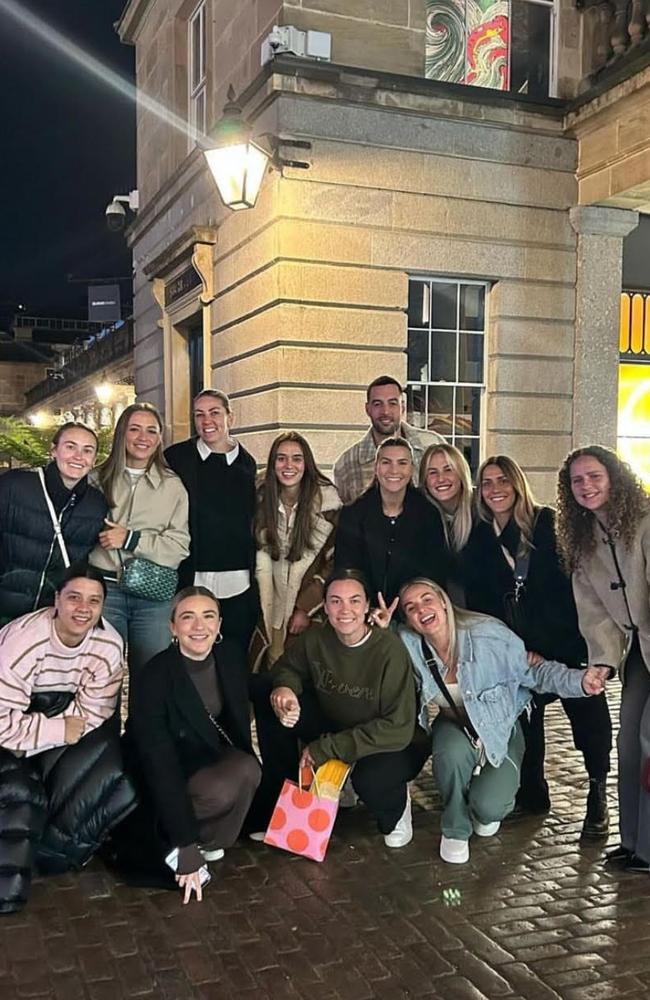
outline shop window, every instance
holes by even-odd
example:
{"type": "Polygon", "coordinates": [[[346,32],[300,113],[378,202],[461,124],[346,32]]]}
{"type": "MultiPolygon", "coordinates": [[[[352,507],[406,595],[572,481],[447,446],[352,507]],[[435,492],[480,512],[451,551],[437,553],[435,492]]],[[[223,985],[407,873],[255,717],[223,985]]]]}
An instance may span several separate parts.
{"type": "Polygon", "coordinates": [[[555,8],[553,0],[438,0],[425,0],[426,44],[425,76],[430,79],[502,90],[543,98],[552,95],[555,39],[555,8]]]}
{"type": "Polygon", "coordinates": [[[207,49],[206,34],[206,5],[205,0],[194,11],[188,21],[188,83],[189,105],[188,114],[190,143],[194,144],[199,136],[206,132],[206,95],[207,91],[206,58],[207,49]]]}
{"type": "Polygon", "coordinates": [[[464,453],[473,470],[477,469],[480,459],[481,405],[484,388],[484,357],[486,284],[482,282],[464,282],[447,279],[425,279],[413,277],[409,282],[407,361],[407,420],[415,426],[437,431],[464,453]]]}
{"type": "Polygon", "coordinates": [[[629,463],[648,489],[650,485],[650,293],[643,291],[624,291],[621,296],[619,389],[618,406],[618,451],[621,457],[629,463]]]}

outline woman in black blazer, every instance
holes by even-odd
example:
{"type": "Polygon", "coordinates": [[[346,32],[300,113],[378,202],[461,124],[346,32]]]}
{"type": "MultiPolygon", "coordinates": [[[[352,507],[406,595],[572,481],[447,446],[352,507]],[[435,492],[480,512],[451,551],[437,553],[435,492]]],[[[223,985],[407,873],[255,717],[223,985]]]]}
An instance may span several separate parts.
{"type": "Polygon", "coordinates": [[[361,571],[369,583],[373,601],[377,603],[380,593],[387,605],[396,600],[401,586],[415,577],[425,576],[446,587],[449,567],[449,552],[440,513],[413,485],[413,455],[411,447],[404,438],[388,438],[378,446],[375,464],[375,481],[358,499],[341,510],[336,538],[335,565],[336,569],[351,568],[361,571]]]}
{"type": "Polygon", "coordinates": [[[209,861],[218,860],[237,839],[262,774],[251,747],[246,661],[237,643],[220,639],[220,604],[207,588],[192,586],[178,592],[170,609],[173,644],[150,661],[139,675],[133,678],[127,734],[146,797],[150,800],[164,842],[159,845],[160,854],[178,848],[176,879],[187,903],[193,890],[201,900],[200,869],[209,861]]]}

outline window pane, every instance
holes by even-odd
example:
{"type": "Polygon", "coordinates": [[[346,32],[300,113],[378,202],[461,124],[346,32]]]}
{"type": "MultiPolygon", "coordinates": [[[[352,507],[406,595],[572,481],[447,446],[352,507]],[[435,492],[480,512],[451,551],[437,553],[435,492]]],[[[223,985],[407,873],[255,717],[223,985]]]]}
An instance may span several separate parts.
{"type": "Polygon", "coordinates": [[[455,446],[461,451],[469,464],[474,478],[480,464],[480,443],[479,438],[457,437],[454,442],[455,446]]]}
{"type": "Polygon", "coordinates": [[[483,383],[483,360],[484,338],[482,334],[470,334],[460,333],[459,338],[459,369],[458,382],[464,382],[483,383]]]}
{"type": "Polygon", "coordinates": [[[456,334],[434,331],[431,335],[431,358],[430,381],[439,381],[456,382],[456,334]]]}
{"type": "Polygon", "coordinates": [[[460,307],[459,330],[484,330],[485,287],[481,285],[463,285],[460,289],[460,307]]]}
{"type": "Polygon", "coordinates": [[[454,283],[433,282],[433,291],[432,326],[439,329],[452,330],[457,330],[457,307],[458,285],[454,283]]]}
{"type": "Polygon", "coordinates": [[[524,0],[511,0],[511,91],[538,97],[545,97],[549,96],[550,59],[551,7],[544,6],[524,0]]]}
{"type": "Polygon", "coordinates": [[[412,382],[429,382],[429,334],[425,331],[409,331],[407,345],[407,381],[412,382]]]}
{"type": "Polygon", "coordinates": [[[429,325],[430,313],[430,289],[428,283],[412,280],[409,285],[408,322],[409,327],[426,327],[429,325]]]}
{"type": "Polygon", "coordinates": [[[428,429],[435,431],[451,441],[453,424],[453,387],[430,385],[428,393],[428,414],[427,425],[428,429]]]}
{"type": "Polygon", "coordinates": [[[478,435],[480,427],[480,415],[481,389],[462,386],[456,388],[456,409],[454,427],[454,434],[459,435],[478,435]]]}
{"type": "Polygon", "coordinates": [[[204,23],[203,17],[205,8],[201,8],[192,19],[190,27],[191,37],[191,86],[193,91],[200,83],[204,74],[204,33],[203,29],[204,23]]]}
{"type": "Polygon", "coordinates": [[[425,428],[426,424],[426,390],[424,386],[416,385],[414,386],[407,386],[407,420],[412,426],[420,428],[425,428]]]}

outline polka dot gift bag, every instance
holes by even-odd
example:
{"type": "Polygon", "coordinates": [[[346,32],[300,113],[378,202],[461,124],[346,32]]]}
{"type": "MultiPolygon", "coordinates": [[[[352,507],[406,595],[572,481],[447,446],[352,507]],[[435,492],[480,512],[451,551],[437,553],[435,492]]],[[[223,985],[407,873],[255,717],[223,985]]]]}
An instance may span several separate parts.
{"type": "Polygon", "coordinates": [[[299,784],[285,780],[264,839],[265,843],[320,862],[325,856],[338,809],[340,792],[351,767],[341,761],[329,760],[316,771],[310,789],[306,788],[300,775],[299,784]]]}

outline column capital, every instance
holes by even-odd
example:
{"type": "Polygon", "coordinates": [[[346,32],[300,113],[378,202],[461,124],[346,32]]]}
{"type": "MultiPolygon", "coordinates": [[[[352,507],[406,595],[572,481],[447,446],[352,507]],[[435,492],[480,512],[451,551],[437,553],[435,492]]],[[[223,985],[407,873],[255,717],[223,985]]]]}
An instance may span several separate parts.
{"type": "Polygon", "coordinates": [[[589,205],[571,207],[569,214],[572,227],[579,236],[591,235],[606,236],[622,238],[626,236],[637,227],[639,219],[639,213],[635,211],[610,207],[589,205]]]}

